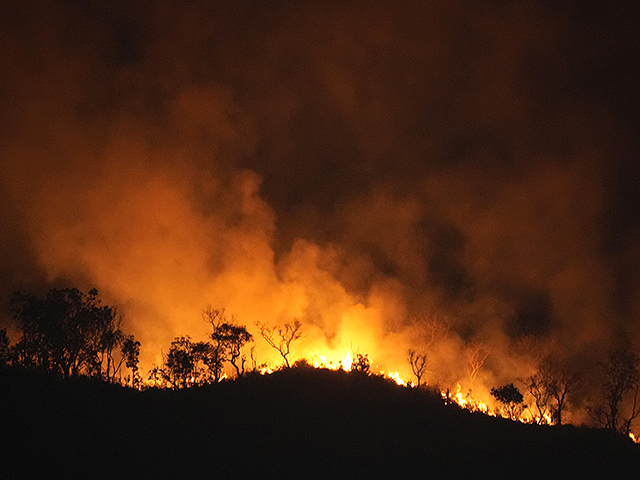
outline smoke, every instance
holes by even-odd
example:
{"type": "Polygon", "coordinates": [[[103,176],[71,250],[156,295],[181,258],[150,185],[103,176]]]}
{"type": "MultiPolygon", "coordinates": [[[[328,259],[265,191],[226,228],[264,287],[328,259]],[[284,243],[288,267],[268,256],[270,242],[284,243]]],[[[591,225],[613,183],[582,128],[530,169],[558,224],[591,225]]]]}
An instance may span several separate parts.
{"type": "MultiPolygon", "coordinates": [[[[623,62],[633,27],[623,12],[551,7],[536,1],[509,3],[409,2],[400,7],[392,2],[201,2],[178,8],[158,0],[141,9],[119,2],[33,2],[2,6],[0,100],[0,199],[2,286],[5,324],[10,320],[6,298],[15,289],[42,290],[60,284],[99,289],[106,303],[118,305],[127,329],[142,341],[143,368],[159,362],[161,352],[177,334],[203,338],[208,330],[199,313],[208,305],[226,310],[252,329],[255,321],[278,324],[300,318],[305,336],[294,348],[294,355],[344,354],[347,349],[368,353],[379,368],[409,373],[407,348],[430,349],[429,382],[468,381],[468,348],[479,345],[490,353],[476,380],[478,388],[526,374],[531,362],[515,347],[524,337],[559,356],[581,358],[619,345],[638,346],[640,224],[637,207],[635,122],[627,103],[636,73],[623,62]],[[433,342],[423,328],[434,318],[447,327],[433,342]],[[609,31],[605,47],[589,40],[609,31]]],[[[271,351],[258,340],[258,361],[278,361],[271,351]]]]}

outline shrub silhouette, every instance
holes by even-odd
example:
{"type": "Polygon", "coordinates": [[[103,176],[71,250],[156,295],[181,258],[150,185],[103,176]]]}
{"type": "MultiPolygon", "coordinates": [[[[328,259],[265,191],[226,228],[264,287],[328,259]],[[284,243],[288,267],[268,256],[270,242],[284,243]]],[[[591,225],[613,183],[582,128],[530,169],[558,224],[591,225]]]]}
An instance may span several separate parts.
{"type": "Polygon", "coordinates": [[[523,404],[523,396],[519,390],[512,383],[500,387],[491,389],[491,394],[496,400],[502,404],[510,419],[517,420],[521,415],[523,408],[527,408],[523,404]]]}

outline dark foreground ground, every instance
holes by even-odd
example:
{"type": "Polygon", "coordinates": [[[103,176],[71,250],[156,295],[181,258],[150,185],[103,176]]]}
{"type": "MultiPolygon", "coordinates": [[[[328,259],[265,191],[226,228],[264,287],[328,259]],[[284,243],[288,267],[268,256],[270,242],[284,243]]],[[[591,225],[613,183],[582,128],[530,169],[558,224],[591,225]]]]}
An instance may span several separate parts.
{"type": "Polygon", "coordinates": [[[381,378],[311,369],[293,369],[262,377],[258,376],[186,391],[136,391],[89,381],[62,382],[17,372],[0,372],[0,478],[321,478],[325,479],[346,478],[493,478],[497,479],[546,478],[640,478],[640,446],[604,431],[571,427],[537,427],[475,414],[444,404],[435,394],[399,387],[381,378]]]}

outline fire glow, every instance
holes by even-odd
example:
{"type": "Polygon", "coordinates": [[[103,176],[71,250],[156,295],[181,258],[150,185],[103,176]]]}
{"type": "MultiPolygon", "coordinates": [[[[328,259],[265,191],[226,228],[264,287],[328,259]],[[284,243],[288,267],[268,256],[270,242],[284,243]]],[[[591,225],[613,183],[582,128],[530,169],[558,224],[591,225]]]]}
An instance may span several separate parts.
{"type": "Polygon", "coordinates": [[[323,368],[331,370],[341,370],[350,371],[351,369],[353,359],[352,358],[351,353],[347,351],[344,355],[344,357],[336,362],[327,359],[327,356],[323,355],[314,354],[310,354],[308,358],[308,362],[315,368],[323,368]]]}
{"type": "MultiPolygon", "coordinates": [[[[335,371],[339,370],[343,370],[348,372],[352,371],[354,360],[354,358],[351,352],[347,351],[342,358],[336,361],[332,360],[328,360],[327,355],[311,354],[307,358],[307,362],[315,368],[321,368],[335,371]]],[[[413,386],[413,382],[408,382],[400,376],[400,372],[389,372],[379,371],[378,374],[393,381],[401,386],[413,386]]]]}
{"type": "MultiPolygon", "coordinates": [[[[358,353],[370,355],[370,372],[407,387],[438,387],[444,400],[488,415],[507,416],[493,401],[489,389],[533,375],[543,357],[572,361],[594,371],[609,349],[640,346],[638,270],[637,191],[628,181],[638,177],[636,161],[623,168],[626,149],[637,144],[634,125],[626,123],[626,89],[594,88],[600,75],[565,77],[570,72],[592,72],[592,52],[564,49],[566,36],[583,30],[549,16],[547,9],[477,12],[462,7],[457,15],[440,14],[441,2],[424,2],[424,9],[399,9],[393,1],[359,14],[366,2],[334,2],[321,9],[302,7],[265,23],[258,8],[240,15],[199,8],[153,14],[123,13],[123,25],[135,25],[140,34],[122,35],[116,21],[94,23],[103,15],[57,2],[53,9],[24,8],[24,18],[0,33],[3,65],[0,140],[0,261],[4,293],[37,285],[66,283],[95,287],[125,314],[123,327],[141,342],[140,371],[163,363],[162,352],[178,335],[203,340],[209,333],[199,314],[207,303],[237,314],[239,323],[302,321],[304,337],[294,343],[290,360],[305,358],[316,368],[351,371],[360,368],[358,353]],[[475,26],[462,61],[456,61],[460,41],[458,24],[475,26]],[[69,40],[93,31],[103,44],[83,41],[81,50],[69,40]],[[406,358],[410,348],[420,360],[420,373],[414,376],[406,358]],[[338,18],[351,19],[354,28],[336,28],[338,18]],[[548,63],[530,62],[537,55],[554,55],[548,63]],[[620,100],[606,106],[615,90],[620,90],[620,100]],[[421,26],[435,22],[430,35],[421,26]],[[556,88],[576,81],[579,88],[556,88]]],[[[272,374],[281,359],[253,330],[257,372],[272,374]]],[[[553,424],[548,412],[535,413],[530,400],[517,419],[553,424]]],[[[568,407],[565,422],[589,422],[583,404],[568,407]]],[[[602,387],[588,370],[585,391],[602,387]]],[[[623,86],[637,84],[612,74],[623,86]]]]}
{"type": "MultiPolygon", "coordinates": [[[[486,415],[508,419],[527,424],[541,423],[547,425],[553,425],[553,418],[548,413],[544,413],[543,418],[538,420],[530,408],[526,407],[514,418],[509,415],[506,410],[494,404],[493,408],[489,407],[487,403],[474,397],[469,390],[468,394],[463,393],[461,384],[457,382],[454,393],[448,389],[441,390],[440,394],[445,404],[453,404],[472,412],[479,412],[486,415]]],[[[353,371],[354,355],[348,350],[342,356],[338,354],[332,355],[324,355],[316,353],[310,353],[303,361],[314,368],[349,372],[353,371]]],[[[380,371],[370,373],[381,376],[394,382],[399,386],[410,388],[417,388],[416,384],[412,381],[401,377],[398,371],[380,371]]],[[[264,367],[259,372],[264,375],[272,374],[274,370],[268,367],[264,367]]],[[[640,443],[640,439],[633,432],[629,432],[628,436],[635,443],[640,443]]]]}

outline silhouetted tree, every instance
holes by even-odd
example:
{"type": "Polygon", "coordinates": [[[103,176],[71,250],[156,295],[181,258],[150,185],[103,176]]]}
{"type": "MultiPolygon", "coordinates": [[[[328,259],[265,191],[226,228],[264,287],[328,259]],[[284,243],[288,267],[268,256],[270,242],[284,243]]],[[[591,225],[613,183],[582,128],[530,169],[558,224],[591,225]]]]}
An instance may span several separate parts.
{"type": "Polygon", "coordinates": [[[562,424],[562,415],[568,402],[569,396],[581,382],[582,374],[567,365],[563,365],[548,358],[542,362],[539,370],[542,380],[547,391],[555,401],[555,405],[551,406],[551,413],[554,423],[558,425],[562,424]]]}
{"type": "Polygon", "coordinates": [[[301,324],[299,320],[295,319],[292,323],[285,323],[283,327],[269,327],[268,325],[257,322],[255,324],[259,329],[261,335],[269,345],[278,351],[284,360],[286,368],[290,368],[289,357],[290,353],[290,349],[292,342],[298,339],[302,336],[301,330],[301,324]]]}
{"type": "MultiPolygon", "coordinates": [[[[243,346],[253,339],[245,327],[234,323],[235,317],[229,320],[226,315],[224,309],[213,309],[209,307],[202,312],[204,321],[212,325],[211,342],[193,342],[189,336],[175,338],[166,357],[163,357],[163,365],[154,367],[150,372],[149,379],[153,386],[179,389],[219,381],[223,377],[222,373],[224,362],[229,361],[236,371],[238,377],[244,375],[246,358],[242,351],[243,346]]],[[[130,356],[131,362],[137,372],[137,356],[130,356]]],[[[135,343],[129,348],[139,353],[139,347],[135,350],[135,343]]]]}
{"type": "Polygon", "coordinates": [[[600,407],[594,411],[596,417],[606,428],[628,434],[630,430],[632,421],[640,414],[640,407],[638,403],[638,396],[640,388],[640,358],[632,352],[621,350],[617,350],[609,353],[607,362],[598,363],[605,377],[606,403],[604,407],[600,407]],[[623,400],[629,392],[634,392],[632,408],[627,418],[621,417],[621,408],[623,400]]]}
{"type": "Polygon", "coordinates": [[[168,354],[165,361],[166,373],[167,380],[176,388],[185,388],[192,382],[194,374],[195,364],[196,363],[193,352],[193,346],[189,336],[185,337],[177,337],[172,343],[168,354]]]}
{"type": "Polygon", "coordinates": [[[445,339],[449,334],[451,327],[448,321],[439,314],[422,314],[410,318],[411,324],[410,329],[412,338],[416,345],[419,345],[419,350],[411,348],[408,352],[408,361],[417,380],[417,387],[420,387],[422,379],[426,373],[431,359],[428,353],[433,345],[445,339]]]}
{"type": "Polygon", "coordinates": [[[236,371],[237,377],[242,377],[245,371],[246,355],[242,353],[242,348],[253,339],[252,335],[248,332],[245,326],[230,324],[223,324],[221,327],[221,332],[226,339],[229,351],[229,360],[236,371]],[[240,365],[237,364],[239,360],[240,365]]]}
{"type": "Polygon", "coordinates": [[[574,390],[581,380],[581,373],[548,357],[542,360],[535,374],[531,375],[522,381],[526,386],[530,394],[534,399],[537,411],[537,415],[536,422],[545,424],[547,417],[552,424],[562,424],[562,415],[567,405],[570,393],[574,390]]]}
{"type": "Polygon", "coordinates": [[[122,346],[122,355],[125,360],[125,366],[131,370],[131,387],[138,389],[141,387],[141,379],[138,367],[141,343],[135,340],[134,335],[129,336],[124,338],[122,346]]]}
{"type": "Polygon", "coordinates": [[[208,365],[212,372],[215,381],[218,381],[222,373],[223,365],[227,358],[226,356],[227,350],[226,339],[224,333],[220,329],[227,321],[224,309],[213,309],[209,307],[202,312],[204,320],[212,326],[212,332],[211,334],[212,344],[208,359],[208,365]]]}
{"type": "Polygon", "coordinates": [[[211,368],[211,358],[212,346],[207,342],[192,342],[190,336],[175,338],[166,357],[162,368],[156,367],[152,370],[150,378],[161,386],[169,386],[175,389],[185,388],[218,380],[211,368]]]}
{"type": "Polygon", "coordinates": [[[98,296],[97,290],[93,289],[86,295],[75,288],[55,289],[50,290],[44,299],[40,299],[33,295],[17,292],[12,297],[13,316],[21,333],[21,337],[12,350],[13,363],[22,367],[40,369],[52,372],[65,378],[81,375],[96,376],[113,381],[113,351],[122,341],[122,333],[120,329],[121,318],[117,316],[115,308],[101,305],[98,296]]]}
{"type": "Polygon", "coordinates": [[[112,383],[115,380],[117,375],[121,373],[120,370],[125,358],[121,349],[124,336],[120,328],[121,322],[121,318],[117,318],[114,327],[108,329],[98,338],[93,339],[97,341],[98,361],[101,368],[104,379],[112,383]]]}
{"type": "Polygon", "coordinates": [[[5,366],[9,361],[10,343],[5,329],[0,329],[0,366],[5,366]]]}
{"type": "Polygon", "coordinates": [[[417,383],[416,388],[420,387],[422,377],[426,371],[428,363],[427,360],[427,354],[425,353],[420,354],[415,351],[411,349],[408,352],[408,360],[410,364],[413,374],[417,377],[417,383]]]}
{"type": "Polygon", "coordinates": [[[245,345],[253,340],[252,335],[247,331],[246,327],[236,323],[236,316],[228,320],[224,309],[220,309],[212,310],[210,307],[203,311],[203,317],[207,323],[211,324],[213,330],[211,335],[212,343],[210,367],[214,374],[214,378],[217,382],[220,376],[224,362],[229,361],[236,371],[238,377],[242,376],[245,370],[246,356],[242,353],[242,349],[245,345]]]}
{"type": "Polygon", "coordinates": [[[512,384],[509,384],[491,389],[491,395],[501,404],[511,420],[515,420],[519,418],[524,407],[523,402],[524,398],[520,391],[512,384]]]}
{"type": "Polygon", "coordinates": [[[547,423],[547,418],[551,417],[552,412],[551,409],[552,407],[550,403],[551,395],[546,379],[540,371],[539,371],[532,375],[521,381],[522,381],[527,388],[529,394],[533,397],[537,412],[538,413],[534,414],[536,423],[541,424],[547,423]]]}

